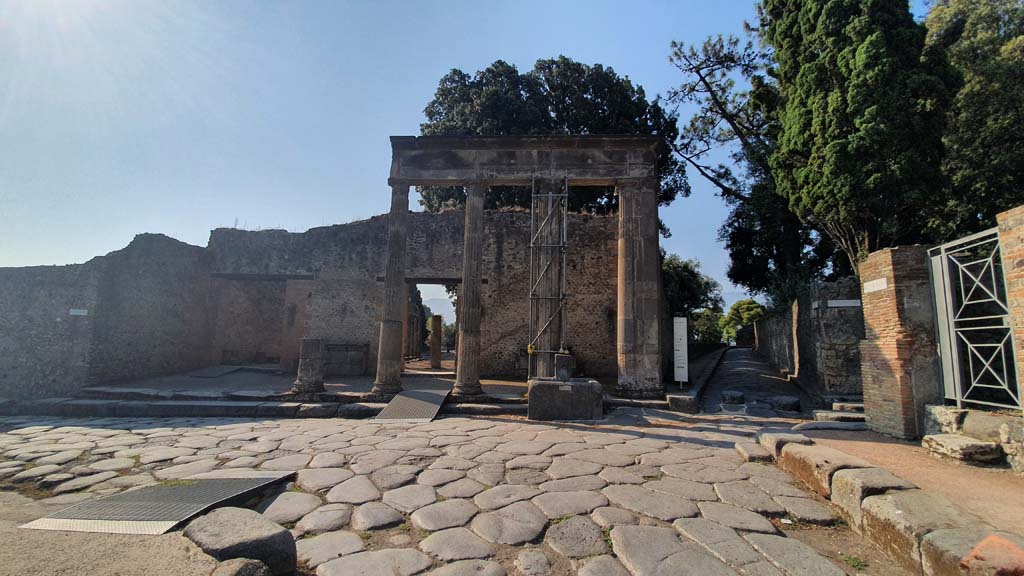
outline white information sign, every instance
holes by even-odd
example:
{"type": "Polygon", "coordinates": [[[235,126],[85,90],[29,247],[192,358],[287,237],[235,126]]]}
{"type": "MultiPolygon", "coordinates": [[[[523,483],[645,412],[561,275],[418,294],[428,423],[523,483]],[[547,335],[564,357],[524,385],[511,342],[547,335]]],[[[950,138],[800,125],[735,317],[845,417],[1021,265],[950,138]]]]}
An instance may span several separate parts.
{"type": "Polygon", "coordinates": [[[866,294],[876,292],[887,288],[887,278],[881,278],[865,282],[863,285],[863,292],[866,294]]]}
{"type": "Polygon", "coordinates": [[[87,316],[88,314],[88,310],[86,309],[75,309],[73,308],[69,310],[69,315],[72,316],[87,316]]]}
{"type": "Polygon", "coordinates": [[[677,382],[688,382],[687,330],[687,319],[684,317],[675,317],[673,321],[674,345],[674,380],[677,382]]]}

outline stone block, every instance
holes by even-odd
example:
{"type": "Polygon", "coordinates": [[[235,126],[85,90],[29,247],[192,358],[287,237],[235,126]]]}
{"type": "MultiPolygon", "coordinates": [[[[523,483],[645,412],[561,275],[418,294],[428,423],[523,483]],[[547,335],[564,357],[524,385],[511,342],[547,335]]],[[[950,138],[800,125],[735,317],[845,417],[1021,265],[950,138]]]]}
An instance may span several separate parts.
{"type": "Polygon", "coordinates": [[[269,520],[259,513],[249,510],[229,507],[215,510],[192,521],[182,533],[206,553],[221,561],[239,558],[247,558],[263,562],[275,574],[290,574],[295,570],[297,556],[295,542],[289,531],[269,520]]]}
{"type": "Polygon", "coordinates": [[[791,412],[800,412],[801,408],[800,400],[797,396],[782,395],[769,397],[768,400],[773,410],[791,412]]]}
{"type": "MultiPolygon", "coordinates": [[[[1000,442],[1000,428],[1012,418],[1004,415],[975,410],[969,410],[964,418],[962,427],[960,432],[975,439],[992,442],[1000,442]]],[[[1020,420],[1020,416],[1014,416],[1013,419],[1020,420]]]]}
{"type": "Polygon", "coordinates": [[[922,445],[934,455],[951,458],[972,463],[993,463],[1002,459],[1003,455],[1000,445],[995,442],[984,441],[958,434],[937,434],[925,436],[922,440],[922,445]]]}
{"type": "Polygon", "coordinates": [[[700,412],[700,400],[697,394],[688,392],[677,394],[666,394],[666,400],[667,400],[671,411],[686,413],[691,414],[695,414],[700,412]]]}
{"type": "Polygon", "coordinates": [[[850,412],[842,411],[820,410],[814,410],[813,415],[814,421],[825,422],[864,422],[866,419],[864,412],[850,412]]]}
{"type": "Polygon", "coordinates": [[[759,444],[775,457],[778,458],[784,446],[790,443],[808,445],[813,444],[813,440],[801,434],[781,431],[767,431],[756,434],[755,438],[759,444]]]}
{"type": "Polygon", "coordinates": [[[944,500],[919,490],[901,490],[866,498],[862,504],[862,531],[865,537],[878,546],[899,564],[912,572],[921,571],[921,543],[925,536],[936,530],[958,528],[986,529],[985,525],[964,510],[944,500]]]}
{"type": "Polygon", "coordinates": [[[868,497],[885,493],[891,490],[903,490],[916,488],[916,486],[884,469],[876,468],[850,469],[837,471],[833,476],[831,487],[832,491],[831,500],[840,510],[842,514],[852,528],[857,532],[861,532],[862,526],[862,517],[861,508],[863,500],[868,497]]]}
{"type": "Polygon", "coordinates": [[[742,458],[748,462],[766,462],[772,460],[772,454],[759,444],[752,442],[736,442],[735,448],[742,458]]]}
{"type": "Polygon", "coordinates": [[[925,408],[925,433],[929,435],[947,433],[955,433],[959,431],[968,410],[940,405],[927,405],[925,408]]]}
{"type": "Polygon", "coordinates": [[[603,391],[600,383],[595,380],[581,379],[574,379],[567,381],[541,380],[530,380],[529,385],[529,396],[528,417],[532,420],[598,420],[603,418],[603,391]]]}
{"type": "Polygon", "coordinates": [[[831,496],[831,482],[833,474],[839,470],[853,468],[872,468],[871,464],[866,461],[831,448],[820,446],[812,446],[790,443],[783,447],[778,459],[779,466],[823,496],[827,497],[831,496]]]}
{"type": "Polygon", "coordinates": [[[921,561],[923,573],[927,576],[964,576],[982,574],[1024,574],[1024,538],[1018,535],[975,528],[954,529],[935,530],[924,537],[921,543],[921,561]]]}

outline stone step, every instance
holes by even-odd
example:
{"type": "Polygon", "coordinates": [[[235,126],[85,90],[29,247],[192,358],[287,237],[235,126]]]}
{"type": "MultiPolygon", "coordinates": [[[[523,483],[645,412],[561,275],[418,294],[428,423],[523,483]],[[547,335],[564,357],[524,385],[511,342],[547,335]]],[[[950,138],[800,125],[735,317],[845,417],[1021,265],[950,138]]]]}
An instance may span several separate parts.
{"type": "Polygon", "coordinates": [[[617,397],[605,394],[603,400],[606,408],[617,407],[635,407],[668,410],[670,409],[669,401],[660,399],[634,399],[617,397]]]}
{"type": "Polygon", "coordinates": [[[861,402],[832,402],[832,410],[840,412],[864,412],[864,404],[861,402]]]}
{"type": "Polygon", "coordinates": [[[925,436],[922,440],[922,445],[934,455],[952,458],[968,463],[985,464],[991,464],[1000,462],[1004,456],[1000,444],[975,439],[967,436],[956,434],[936,434],[925,436]]]}
{"type": "Polygon", "coordinates": [[[866,421],[865,416],[862,412],[816,410],[814,410],[813,414],[814,420],[821,422],[862,422],[866,421]]]}

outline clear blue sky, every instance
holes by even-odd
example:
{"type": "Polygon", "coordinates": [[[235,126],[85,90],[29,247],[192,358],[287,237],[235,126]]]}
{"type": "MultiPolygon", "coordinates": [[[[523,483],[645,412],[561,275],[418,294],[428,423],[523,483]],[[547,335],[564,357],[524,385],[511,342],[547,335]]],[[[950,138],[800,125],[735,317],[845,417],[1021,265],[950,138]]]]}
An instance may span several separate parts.
{"type": "MultiPolygon", "coordinates": [[[[441,76],[454,67],[471,73],[500,58],[528,70],[536,60],[562,54],[582,62],[606,64],[644,87],[650,97],[667,92],[680,78],[667,60],[670,40],[697,42],[714,33],[742,33],[743,20],[753,17],[753,0],[603,1],[359,1],[226,2],[163,0],[3,0],[0,4],[0,266],[76,263],[123,247],[139,232],[160,232],[195,245],[205,245],[211,228],[237,225],[249,229],[283,228],[293,231],[361,219],[388,211],[389,135],[418,133],[423,111],[441,76]]],[[[727,255],[715,236],[727,210],[705,182],[691,174],[693,195],[661,211],[674,236],[662,242],[668,251],[701,261],[705,271],[722,282],[728,302],[741,296],[725,279],[727,255]]]]}

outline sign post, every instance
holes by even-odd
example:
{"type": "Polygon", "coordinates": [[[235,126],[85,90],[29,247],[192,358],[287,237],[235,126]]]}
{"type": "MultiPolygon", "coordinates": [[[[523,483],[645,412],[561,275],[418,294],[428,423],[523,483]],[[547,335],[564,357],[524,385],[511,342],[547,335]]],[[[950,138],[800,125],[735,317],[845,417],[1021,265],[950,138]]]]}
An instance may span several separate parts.
{"type": "Polygon", "coordinates": [[[674,380],[678,383],[688,382],[687,330],[687,319],[684,317],[676,317],[673,319],[674,359],[674,380]]]}

